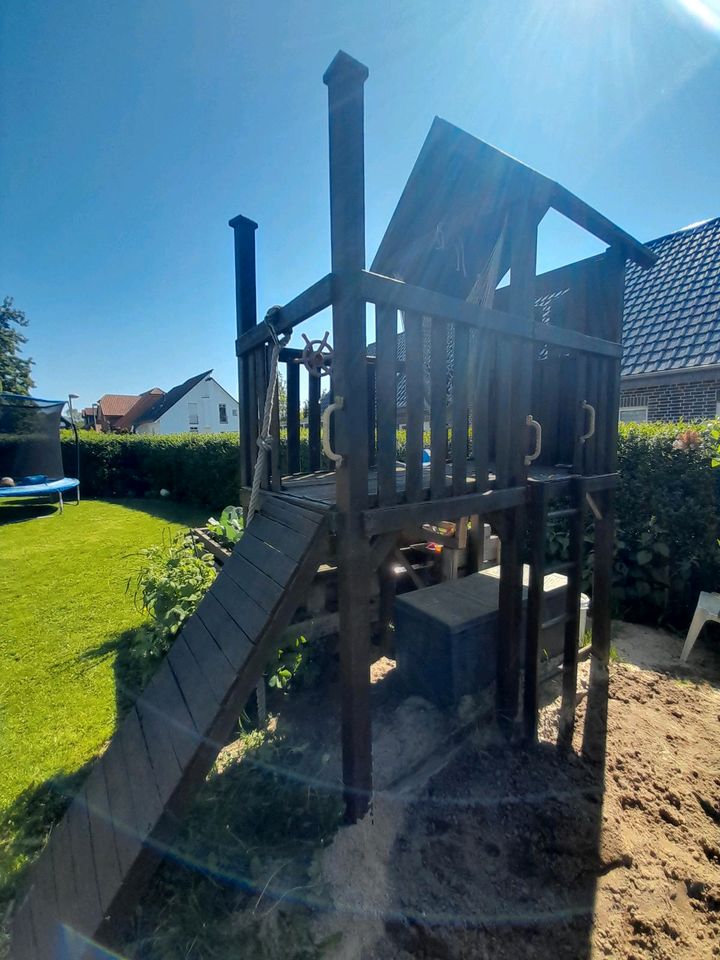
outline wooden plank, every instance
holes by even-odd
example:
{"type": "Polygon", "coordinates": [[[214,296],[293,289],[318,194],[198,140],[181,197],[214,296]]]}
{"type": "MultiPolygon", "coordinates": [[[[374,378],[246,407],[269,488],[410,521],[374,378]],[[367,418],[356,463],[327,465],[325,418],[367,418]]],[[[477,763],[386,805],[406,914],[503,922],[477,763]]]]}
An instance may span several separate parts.
{"type": "Polygon", "coordinates": [[[115,843],[118,860],[123,876],[129,871],[138,853],[140,845],[138,820],[134,808],[129,774],[126,768],[121,741],[122,727],[116,733],[104,754],[101,763],[101,768],[105,777],[111,815],[115,837],[115,843]]]}
{"type": "MultiPolygon", "coordinates": [[[[253,353],[255,370],[256,401],[258,413],[258,435],[261,431],[268,383],[267,356],[265,347],[260,347],[253,353]]],[[[264,452],[265,470],[261,488],[270,489],[271,469],[271,452],[264,452]]]]}
{"type": "Polygon", "coordinates": [[[247,480],[248,485],[251,485],[254,471],[257,462],[258,448],[257,443],[259,423],[258,402],[258,386],[256,374],[256,358],[254,353],[249,353],[245,359],[247,367],[248,415],[248,442],[249,474],[247,480]]]}
{"type": "Polygon", "coordinates": [[[431,438],[430,493],[433,499],[443,497],[446,492],[446,476],[448,453],[448,364],[447,323],[440,318],[432,318],[430,322],[430,419],[431,438]]]}
{"type": "MultiPolygon", "coordinates": [[[[235,289],[236,303],[236,324],[238,340],[257,324],[255,232],[258,226],[254,221],[241,216],[229,221],[234,233],[235,289]]],[[[253,417],[251,400],[248,357],[238,355],[238,379],[240,463],[240,486],[251,484],[252,472],[257,447],[251,446],[251,436],[250,421],[253,417]]]]}
{"type": "Polygon", "coordinates": [[[289,361],[286,365],[287,387],[287,431],[288,473],[296,473],[301,471],[300,455],[300,365],[289,361]]]}
{"type": "Polygon", "coordinates": [[[371,509],[364,513],[364,528],[367,536],[372,536],[393,530],[401,530],[416,524],[429,523],[453,519],[474,514],[484,515],[493,512],[519,506],[525,502],[525,487],[514,487],[467,494],[459,497],[450,497],[408,504],[399,504],[393,507],[371,509]]]}
{"type": "Polygon", "coordinates": [[[52,861],[59,920],[71,927],[75,927],[79,922],[78,904],[80,893],[77,888],[75,874],[73,867],[71,843],[67,817],[63,816],[61,820],[54,826],[48,848],[52,861]]]}
{"type": "MultiPolygon", "coordinates": [[[[170,797],[183,771],[174,752],[168,721],[151,705],[152,693],[139,697],[136,706],[137,712],[148,747],[148,751],[156,782],[161,797],[170,797]]],[[[167,665],[163,663],[161,669],[167,670],[167,665]]]]}
{"type": "Polygon", "coordinates": [[[530,548],[528,594],[526,624],[523,702],[523,734],[526,742],[533,743],[537,740],[537,730],[539,699],[538,670],[540,630],[544,617],[544,587],[547,511],[546,485],[533,483],[530,488],[529,529],[530,548]]]}
{"type": "Polygon", "coordinates": [[[569,518],[569,546],[568,550],[571,566],[567,575],[566,600],[566,619],[564,631],[564,641],[561,707],[559,720],[558,745],[567,749],[571,747],[574,728],[577,695],[578,639],[578,628],[580,616],[580,598],[582,586],[583,555],[585,531],[584,515],[585,501],[585,485],[582,477],[577,477],[572,480],[571,504],[578,512],[569,518]]]}
{"type": "Polygon", "coordinates": [[[504,513],[500,532],[501,546],[500,578],[498,600],[498,636],[497,659],[496,716],[500,729],[507,737],[511,737],[518,708],[519,682],[519,646],[522,608],[522,565],[520,551],[522,506],[504,513]]]}
{"type": "Polygon", "coordinates": [[[375,364],[366,362],[367,380],[367,416],[368,430],[367,434],[368,440],[368,467],[371,468],[375,466],[376,460],[376,429],[377,413],[376,390],[376,368],[375,364]]]}
{"type": "Polygon", "coordinates": [[[236,670],[241,669],[246,661],[253,645],[248,637],[214,596],[207,594],[196,613],[223,653],[236,670]]]}
{"type": "Polygon", "coordinates": [[[422,463],[423,443],[423,430],[425,415],[425,372],[423,338],[423,320],[421,315],[406,313],[405,320],[407,421],[406,426],[406,457],[405,499],[410,503],[421,499],[423,479],[422,463]]]}
{"type": "Polygon", "coordinates": [[[363,270],[362,277],[362,291],[366,300],[378,304],[384,304],[403,311],[436,317],[461,323],[479,329],[517,336],[524,336],[531,340],[534,326],[528,320],[504,311],[495,310],[428,289],[419,287],[363,270]]]}
{"type": "Polygon", "coordinates": [[[121,729],[120,737],[122,745],[125,767],[130,783],[137,835],[141,842],[147,837],[161,814],[168,797],[160,798],[148,752],[148,747],[144,738],[136,707],[132,707],[127,713],[121,729]]]}
{"type": "Polygon", "coordinates": [[[282,587],[284,587],[295,568],[294,562],[264,541],[254,537],[251,531],[247,528],[236,550],[238,554],[246,559],[282,587]]]}
{"type": "Polygon", "coordinates": [[[215,600],[227,611],[250,642],[255,643],[258,637],[262,632],[266,625],[268,614],[247,592],[243,585],[237,583],[221,574],[216,580],[209,592],[215,600]]]}
{"type": "Polygon", "coordinates": [[[272,611],[282,593],[282,588],[253,565],[244,557],[235,552],[223,566],[223,574],[233,580],[238,584],[243,584],[261,607],[268,613],[272,611]]]}
{"type": "Polygon", "coordinates": [[[167,659],[172,669],[197,731],[201,736],[205,736],[220,705],[211,687],[199,670],[196,662],[182,634],[180,634],[171,647],[167,659]]]}
{"type": "Polygon", "coordinates": [[[495,335],[487,333],[483,334],[477,332],[474,354],[474,382],[472,408],[472,437],[473,470],[476,480],[476,491],[484,491],[488,487],[490,424],[490,385],[496,351],[495,335]]]}
{"type": "Polygon", "coordinates": [[[280,553],[296,561],[301,559],[306,549],[308,541],[307,536],[296,531],[274,519],[259,513],[254,516],[248,528],[248,532],[257,539],[267,543],[280,553]]]}
{"type": "MultiPolygon", "coordinates": [[[[32,919],[32,926],[38,958],[52,958],[60,956],[61,942],[61,927],[59,917],[54,871],[51,856],[44,852],[40,859],[32,868],[32,890],[28,897],[28,905],[32,919]]],[[[13,949],[12,956],[19,957],[17,950],[13,949]]],[[[15,945],[13,936],[13,948],[15,945]]]]}
{"type": "MultiPolygon", "coordinates": [[[[185,700],[178,686],[176,678],[168,662],[164,662],[160,666],[145,690],[137,702],[138,712],[144,724],[146,713],[151,712],[160,717],[166,726],[170,737],[171,746],[182,770],[189,763],[198,747],[201,738],[196,729],[185,700]]],[[[183,635],[193,628],[188,621],[183,628],[183,635]]],[[[193,616],[192,621],[198,623],[198,618],[193,616]]]]}
{"type": "Polygon", "coordinates": [[[397,421],[397,378],[396,367],[397,345],[397,310],[381,305],[376,308],[376,349],[377,353],[376,368],[377,424],[377,467],[378,501],[381,506],[388,506],[396,503],[397,421]]]}
{"type": "Polygon", "coordinates": [[[289,528],[307,539],[314,536],[321,518],[321,514],[311,511],[303,510],[285,500],[269,496],[265,496],[262,500],[259,514],[268,517],[289,528]]]}
{"type": "MultiPolygon", "coordinates": [[[[277,334],[286,333],[295,326],[325,309],[332,304],[333,289],[332,274],[327,274],[284,306],[273,308],[267,316],[277,334]]],[[[261,323],[240,337],[236,343],[236,352],[238,357],[251,351],[272,339],[269,328],[266,323],[261,323]]]]}
{"type": "Polygon", "coordinates": [[[75,908],[75,918],[78,929],[82,932],[94,931],[102,919],[103,913],[100,900],[90,829],[86,797],[84,787],[70,805],[65,817],[68,827],[77,900],[75,908]]]}
{"type": "Polygon", "coordinates": [[[602,356],[618,358],[622,356],[622,348],[619,343],[588,335],[569,328],[561,328],[553,324],[533,323],[533,335],[536,342],[542,342],[569,350],[602,356]]]}
{"type": "Polygon", "coordinates": [[[199,669],[211,688],[218,703],[223,703],[228,695],[235,679],[236,672],[212,636],[199,618],[191,618],[183,629],[183,636],[192,654],[199,669]]]}
{"type": "Polygon", "coordinates": [[[468,434],[468,403],[469,387],[468,380],[469,340],[469,330],[461,324],[455,324],[454,333],[454,365],[452,385],[452,493],[457,496],[465,494],[467,488],[468,434]]]}
{"type": "Polygon", "coordinates": [[[587,415],[584,405],[587,393],[587,369],[586,358],[582,355],[578,355],[574,358],[575,372],[575,401],[574,406],[575,414],[573,428],[573,469],[575,473],[582,473],[584,464],[584,449],[585,443],[580,439],[586,431],[587,415]]]}
{"type": "Polygon", "coordinates": [[[309,471],[316,471],[321,469],[321,413],[320,409],[321,383],[320,379],[309,375],[308,382],[308,435],[309,471]]]}
{"type": "Polygon", "coordinates": [[[35,940],[31,897],[27,897],[15,913],[12,923],[12,960],[45,960],[44,956],[39,952],[39,948],[35,940]]]}
{"type": "MultiPolygon", "coordinates": [[[[511,279],[508,296],[510,309],[514,314],[527,317],[533,323],[535,300],[535,282],[537,251],[537,226],[545,207],[540,214],[536,203],[522,203],[511,211],[510,222],[511,279]]],[[[524,461],[528,446],[527,416],[533,414],[530,408],[533,365],[536,344],[525,341],[511,343],[512,351],[513,404],[511,427],[509,484],[514,485],[527,475],[524,461]]],[[[543,333],[547,325],[541,325],[543,333]]]]}
{"type": "Polygon", "coordinates": [[[334,358],[333,365],[333,388],[345,401],[342,415],[336,418],[338,450],[344,457],[337,469],[336,493],[339,518],[337,540],[340,631],[340,674],[342,711],[343,773],[347,817],[355,821],[368,810],[372,785],[372,769],[369,694],[369,547],[362,530],[362,513],[368,503],[367,382],[364,359],[366,352],[366,306],[357,281],[365,262],[364,145],[364,113],[363,86],[368,73],[367,68],[340,51],[323,77],[328,87],[332,270],[336,278],[333,307],[334,358]]]}
{"type": "Polygon", "coordinates": [[[85,785],[85,791],[100,902],[103,914],[107,913],[123,879],[115,842],[115,828],[113,823],[101,759],[92,771],[85,785]]]}
{"type": "Polygon", "coordinates": [[[496,487],[500,488],[507,487],[510,482],[510,469],[511,443],[518,438],[513,432],[513,344],[506,338],[499,338],[496,345],[496,385],[495,408],[495,465],[496,487]]]}

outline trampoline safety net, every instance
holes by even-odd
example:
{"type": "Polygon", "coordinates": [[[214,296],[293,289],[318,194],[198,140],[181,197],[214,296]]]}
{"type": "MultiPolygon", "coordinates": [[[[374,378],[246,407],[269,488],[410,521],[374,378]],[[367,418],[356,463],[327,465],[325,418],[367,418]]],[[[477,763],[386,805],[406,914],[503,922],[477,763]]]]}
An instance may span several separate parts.
{"type": "Polygon", "coordinates": [[[49,481],[64,477],[59,436],[60,423],[64,401],[49,401],[14,394],[0,393],[0,476],[12,477],[16,481],[26,477],[44,475],[49,481]]]}

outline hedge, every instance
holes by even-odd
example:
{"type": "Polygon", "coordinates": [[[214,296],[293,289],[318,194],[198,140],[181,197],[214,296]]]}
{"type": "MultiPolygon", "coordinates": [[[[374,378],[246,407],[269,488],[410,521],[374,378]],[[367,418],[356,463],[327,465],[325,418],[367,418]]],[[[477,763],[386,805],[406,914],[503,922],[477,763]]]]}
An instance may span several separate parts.
{"type": "MultiPolygon", "coordinates": [[[[715,590],[720,583],[720,557],[717,542],[720,519],[720,469],[711,468],[720,423],[697,427],[698,445],[676,450],[673,445],[686,424],[623,424],[620,429],[618,456],[621,481],[617,497],[617,543],[614,576],[615,612],[624,617],[651,623],[664,623],[682,629],[688,624],[699,590],[715,590]]],[[[238,501],[238,447],[235,435],[182,435],[154,437],[87,433],[80,434],[81,479],[84,497],[151,496],[166,488],[174,499],[198,503],[216,511],[238,501]]],[[[66,474],[75,475],[75,452],[72,434],[65,433],[62,440],[66,474]]],[[[550,537],[553,556],[562,555],[567,541],[563,529],[555,529],[550,537]]],[[[301,464],[308,469],[307,431],[301,431],[301,464]]],[[[592,525],[588,525],[588,565],[592,554],[592,525]]],[[[398,449],[403,450],[405,438],[404,431],[398,432],[398,449]]]]}

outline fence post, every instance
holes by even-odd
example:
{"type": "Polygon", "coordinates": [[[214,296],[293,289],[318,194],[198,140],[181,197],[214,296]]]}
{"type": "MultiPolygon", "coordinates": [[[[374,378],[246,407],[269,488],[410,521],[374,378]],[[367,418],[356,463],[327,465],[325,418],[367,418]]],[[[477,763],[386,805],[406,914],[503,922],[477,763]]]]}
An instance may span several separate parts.
{"type": "MultiPolygon", "coordinates": [[[[255,234],[258,224],[242,216],[237,216],[228,222],[234,233],[234,250],[237,336],[238,340],[257,323],[255,234]]],[[[252,358],[238,356],[238,391],[239,415],[238,419],[240,454],[240,488],[251,486],[255,452],[250,447],[249,439],[252,433],[250,419],[254,412],[250,397],[248,364],[252,358]]]]}

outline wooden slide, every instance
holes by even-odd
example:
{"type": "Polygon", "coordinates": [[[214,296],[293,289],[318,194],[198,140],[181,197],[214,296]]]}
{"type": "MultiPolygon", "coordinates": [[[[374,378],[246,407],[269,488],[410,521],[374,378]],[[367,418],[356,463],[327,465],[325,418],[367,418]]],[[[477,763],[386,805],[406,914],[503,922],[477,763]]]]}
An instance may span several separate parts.
{"type": "Polygon", "coordinates": [[[178,822],[209,771],[311,583],[326,548],[327,515],[266,495],[263,504],[193,617],[186,624],[141,697],[123,719],[103,756],[99,759],[62,820],[55,827],[42,854],[29,873],[30,886],[13,919],[11,955],[16,960],[68,960],[109,955],[96,943],[112,943],[117,929],[134,905],[173,838],[178,822]]]}

